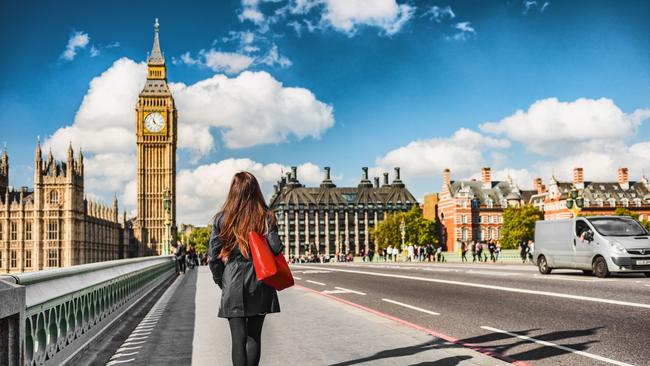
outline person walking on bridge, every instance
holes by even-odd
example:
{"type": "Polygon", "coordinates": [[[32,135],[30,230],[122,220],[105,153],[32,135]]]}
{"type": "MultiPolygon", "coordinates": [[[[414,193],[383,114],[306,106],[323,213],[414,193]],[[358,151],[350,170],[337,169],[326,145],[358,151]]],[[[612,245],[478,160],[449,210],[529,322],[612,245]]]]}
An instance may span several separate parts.
{"type": "MultiPolygon", "coordinates": [[[[265,314],[281,312],[277,292],[274,288],[257,279],[247,238],[250,231],[264,235],[274,255],[282,254],[283,246],[279,236],[275,216],[267,205],[256,179],[250,172],[238,172],[233,178],[227,198],[221,209],[212,219],[209,246],[209,266],[215,282],[222,290],[221,304],[218,313],[219,317],[228,319],[232,341],[232,366],[255,366],[259,364],[261,353],[261,335],[265,314]]],[[[215,364],[222,364],[224,361],[216,361],[215,364]]]]}

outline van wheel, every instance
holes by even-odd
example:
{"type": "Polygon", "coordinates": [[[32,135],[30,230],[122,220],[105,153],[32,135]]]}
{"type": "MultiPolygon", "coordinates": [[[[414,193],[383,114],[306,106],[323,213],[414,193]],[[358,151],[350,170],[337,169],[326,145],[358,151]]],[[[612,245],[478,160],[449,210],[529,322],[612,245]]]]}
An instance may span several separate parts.
{"type": "Polygon", "coordinates": [[[594,260],[593,265],[593,270],[596,276],[600,278],[605,278],[610,276],[610,273],[607,266],[606,260],[602,257],[598,257],[594,260]]]}
{"type": "Polygon", "coordinates": [[[538,261],[538,268],[540,273],[543,274],[550,274],[552,270],[548,265],[546,258],[542,255],[543,256],[539,256],[538,261]]]}
{"type": "Polygon", "coordinates": [[[588,275],[593,275],[593,270],[582,270],[583,274],[588,275]]]}

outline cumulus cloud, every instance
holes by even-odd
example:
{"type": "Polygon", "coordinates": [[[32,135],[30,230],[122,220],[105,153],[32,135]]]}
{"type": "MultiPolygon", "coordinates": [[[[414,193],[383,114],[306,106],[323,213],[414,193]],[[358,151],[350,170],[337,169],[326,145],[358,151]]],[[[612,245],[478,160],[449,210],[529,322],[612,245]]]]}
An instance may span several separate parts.
{"type": "Polygon", "coordinates": [[[511,144],[506,140],[489,137],[468,129],[462,128],[455,132],[451,137],[412,141],[407,145],[393,150],[376,160],[377,172],[383,170],[398,166],[407,170],[411,176],[428,176],[439,175],[446,167],[462,174],[472,174],[488,162],[484,152],[494,149],[508,148],[511,144]]]}
{"type": "Polygon", "coordinates": [[[572,102],[562,102],[555,98],[548,98],[533,103],[527,111],[519,110],[498,122],[490,122],[480,125],[480,129],[484,132],[499,135],[504,135],[511,139],[522,143],[530,151],[543,155],[564,155],[574,152],[588,150],[598,150],[604,147],[616,147],[636,133],[637,128],[644,119],[650,118],[650,109],[638,109],[630,114],[626,114],[609,99],[605,98],[597,99],[580,98],[572,102]]]}
{"type": "Polygon", "coordinates": [[[72,61],[76,56],[79,49],[83,49],[89,44],[90,38],[88,34],[81,31],[73,32],[69,38],[65,49],[61,55],[60,58],[68,61],[72,61]]]}
{"type": "Polygon", "coordinates": [[[400,31],[404,24],[412,17],[415,10],[413,6],[406,4],[399,4],[394,0],[326,0],[325,11],[322,16],[322,20],[338,31],[341,31],[349,35],[354,35],[359,26],[371,26],[379,28],[388,35],[392,35],[400,31]]]}
{"type": "MultiPolygon", "coordinates": [[[[219,127],[222,132],[222,139],[228,148],[241,148],[268,143],[277,143],[286,141],[292,136],[301,139],[308,137],[319,138],[320,134],[334,124],[333,110],[331,106],[317,100],[313,93],[306,88],[285,87],[268,73],[246,71],[234,78],[229,78],[223,75],[217,75],[189,86],[179,83],[173,85],[173,91],[179,109],[183,110],[183,123],[190,125],[219,127]]],[[[187,135],[188,140],[193,143],[192,135],[187,135]]]]}
{"type": "MultiPolygon", "coordinates": [[[[233,175],[240,171],[247,171],[256,176],[268,201],[273,192],[273,186],[283,174],[290,170],[290,167],[275,163],[264,164],[248,159],[226,159],[215,163],[202,165],[193,169],[181,170],[177,177],[177,190],[178,202],[184,202],[178,206],[178,222],[206,225],[210,219],[221,207],[227,195],[233,175]]],[[[312,185],[318,184],[322,178],[319,167],[311,163],[306,163],[298,166],[298,178],[303,184],[312,185]]]]}
{"type": "MultiPolygon", "coordinates": [[[[218,72],[224,72],[228,74],[236,74],[248,68],[253,64],[254,58],[251,57],[244,54],[233,52],[226,52],[218,51],[214,49],[207,50],[209,51],[200,50],[196,58],[191,55],[189,51],[180,56],[180,62],[189,65],[196,65],[209,68],[213,71],[218,72]]],[[[175,59],[174,63],[179,63],[175,59]]]]}
{"type": "Polygon", "coordinates": [[[523,0],[523,4],[524,8],[522,12],[522,14],[527,15],[530,11],[532,9],[539,9],[540,13],[545,11],[545,9],[551,4],[547,1],[546,1],[542,3],[535,0],[523,0]]]}

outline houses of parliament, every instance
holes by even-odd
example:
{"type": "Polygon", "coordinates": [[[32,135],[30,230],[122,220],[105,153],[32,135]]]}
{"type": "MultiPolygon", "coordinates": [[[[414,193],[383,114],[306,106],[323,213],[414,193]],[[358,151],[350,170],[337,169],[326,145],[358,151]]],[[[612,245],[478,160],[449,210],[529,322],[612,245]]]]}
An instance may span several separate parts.
{"type": "Polygon", "coordinates": [[[56,161],[50,151],[44,158],[40,143],[36,147],[34,162],[34,187],[16,189],[9,186],[9,155],[5,147],[0,158],[0,274],[34,271],[123,258],[164,254],[166,245],[175,239],[176,187],[175,183],[177,130],[177,114],[173,98],[167,84],[165,60],[159,44],[159,25],[156,19],[153,47],[148,57],[148,73],[144,87],[135,103],[135,130],[137,145],[137,217],[127,219],[126,214],[118,215],[118,199],[114,198],[111,207],[86,199],[84,188],[84,157],[80,148],[75,154],[72,144],[68,149],[65,161],[56,161]]]}

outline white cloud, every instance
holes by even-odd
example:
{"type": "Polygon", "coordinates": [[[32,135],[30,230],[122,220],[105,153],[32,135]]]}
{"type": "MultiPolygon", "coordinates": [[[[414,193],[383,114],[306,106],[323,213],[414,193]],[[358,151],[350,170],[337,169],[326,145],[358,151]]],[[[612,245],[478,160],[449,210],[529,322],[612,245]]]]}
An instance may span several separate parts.
{"type": "Polygon", "coordinates": [[[451,7],[448,5],[443,7],[435,6],[431,6],[426,10],[422,16],[428,16],[432,20],[438,23],[440,23],[446,18],[452,19],[456,17],[456,16],[451,7]]]}
{"type": "MultiPolygon", "coordinates": [[[[206,225],[210,219],[221,207],[227,195],[233,175],[240,171],[247,171],[256,176],[265,196],[268,202],[273,192],[273,186],[282,175],[282,172],[287,172],[291,168],[277,163],[264,164],[248,159],[226,159],[215,163],[203,165],[196,168],[181,170],[177,178],[177,191],[178,201],[184,204],[178,206],[178,222],[200,225],[206,225]]],[[[303,184],[314,185],[319,183],[322,175],[318,166],[311,163],[306,163],[298,166],[298,178],[303,184]]]]}
{"type": "Polygon", "coordinates": [[[490,122],[480,125],[480,129],[484,132],[500,135],[504,135],[511,139],[522,143],[530,151],[543,155],[565,155],[572,152],[588,150],[596,151],[605,147],[619,145],[636,133],[637,128],[644,119],[650,118],[650,109],[639,109],[630,114],[626,114],[617,107],[612,100],[605,98],[595,100],[591,99],[581,98],[571,102],[561,102],[556,98],[548,98],[533,103],[526,111],[520,110],[498,122],[490,122]]]}
{"type": "Polygon", "coordinates": [[[421,140],[413,141],[405,146],[393,150],[375,160],[379,169],[372,170],[376,172],[398,166],[403,168],[411,176],[428,176],[439,175],[442,170],[449,168],[461,174],[472,174],[488,162],[483,153],[494,148],[500,149],[509,147],[510,143],[506,140],[488,137],[471,130],[463,128],[456,131],[450,138],[435,138],[428,140],[421,140]]]}
{"type": "Polygon", "coordinates": [[[445,38],[448,40],[461,41],[465,41],[472,38],[476,36],[476,29],[472,26],[470,22],[458,22],[451,27],[458,31],[454,34],[445,38]]]}
{"type": "Polygon", "coordinates": [[[551,4],[547,1],[546,1],[540,6],[539,7],[539,2],[535,0],[523,0],[524,9],[521,14],[527,15],[532,8],[539,9],[540,13],[545,11],[545,9],[551,4]]]}
{"type": "Polygon", "coordinates": [[[65,60],[72,61],[76,56],[78,50],[83,49],[88,45],[90,38],[87,33],[80,31],[75,31],[70,37],[67,43],[66,47],[64,51],[60,57],[65,60]]]}
{"type": "Polygon", "coordinates": [[[89,51],[90,57],[95,57],[99,56],[100,52],[99,48],[98,50],[93,44],[90,49],[89,51]]]}
{"type": "MultiPolygon", "coordinates": [[[[174,94],[179,110],[183,111],[182,122],[189,125],[218,127],[222,129],[222,139],[228,148],[242,148],[260,144],[285,142],[292,136],[301,139],[308,137],[318,138],[322,132],[332,126],[334,122],[332,107],[317,100],[313,93],[306,89],[294,87],[285,87],[266,72],[251,72],[247,71],[232,79],[220,74],[188,86],[181,83],[173,85],[174,94]]],[[[186,137],[194,142],[191,136],[186,137]]]]}
{"type": "Polygon", "coordinates": [[[223,52],[212,49],[208,51],[201,51],[200,54],[204,61],[203,64],[216,72],[225,72],[229,74],[236,74],[248,68],[253,63],[254,59],[246,55],[233,52],[223,52]]]}
{"type": "Polygon", "coordinates": [[[271,66],[277,65],[284,68],[291,66],[292,62],[286,56],[279,54],[278,50],[277,45],[274,44],[266,55],[258,59],[257,63],[265,64],[271,66]]]}
{"type": "Polygon", "coordinates": [[[325,12],[322,16],[322,20],[337,30],[345,33],[349,35],[354,35],[359,26],[373,26],[379,28],[388,35],[392,35],[400,31],[402,27],[412,16],[415,10],[413,6],[406,4],[399,4],[394,0],[326,0],[325,12]]]}

